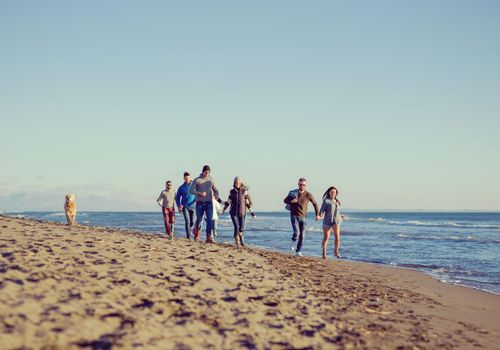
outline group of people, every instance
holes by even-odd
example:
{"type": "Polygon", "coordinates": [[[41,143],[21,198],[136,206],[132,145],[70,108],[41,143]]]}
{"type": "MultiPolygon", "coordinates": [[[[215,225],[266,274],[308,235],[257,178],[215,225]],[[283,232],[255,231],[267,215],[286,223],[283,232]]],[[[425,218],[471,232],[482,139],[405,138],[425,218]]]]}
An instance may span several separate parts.
{"type": "Polygon", "coordinates": [[[177,191],[173,190],[171,180],[167,181],[165,190],[160,193],[157,202],[162,208],[163,215],[166,233],[168,237],[173,238],[174,233],[173,229],[175,221],[175,204],[180,212],[182,212],[184,217],[186,238],[191,239],[191,231],[195,240],[201,240],[202,223],[204,217],[206,221],[206,243],[213,243],[216,235],[218,214],[223,213],[229,206],[229,212],[234,228],[234,236],[235,242],[238,247],[245,245],[244,240],[245,217],[248,209],[253,217],[255,214],[251,211],[252,201],[247,188],[239,177],[234,178],[233,187],[230,191],[227,201],[223,201],[219,196],[219,192],[212,176],[210,166],[205,165],[201,173],[195,180],[191,180],[189,172],[184,172],[184,181],[177,191]],[[196,220],[193,219],[196,213],[196,220]]]}
{"type": "Polygon", "coordinates": [[[298,189],[290,191],[284,201],[287,210],[290,210],[290,217],[293,231],[292,240],[298,242],[294,253],[298,256],[302,256],[301,250],[303,245],[306,222],[306,216],[308,203],[311,202],[314,208],[316,222],[323,218],[323,231],[324,235],[322,243],[322,255],[323,259],[327,259],[326,248],[332,231],[334,232],[335,242],[335,246],[334,255],[340,259],[340,225],[343,219],[339,209],[340,203],[338,199],[338,190],[333,186],[329,187],[325,192],[322,198],[322,204],[320,208],[312,194],[306,190],[307,182],[305,178],[300,178],[298,182],[298,189]]]}
{"type": "MultiPolygon", "coordinates": [[[[229,211],[234,230],[235,243],[238,248],[245,245],[244,240],[245,219],[248,210],[253,217],[255,214],[251,211],[252,201],[247,188],[239,177],[235,177],[232,188],[226,201],[221,200],[218,189],[212,176],[210,166],[205,165],[201,173],[195,180],[191,180],[190,174],[185,171],[183,184],[175,192],[171,180],[167,181],[165,190],[160,193],[157,202],[162,208],[167,237],[173,238],[175,218],[175,205],[184,217],[186,238],[191,239],[191,232],[195,240],[201,240],[202,222],[205,217],[206,223],[206,243],[213,243],[216,235],[218,214],[223,213],[229,206],[229,211]]],[[[305,178],[299,178],[298,189],[290,190],[284,201],[286,208],[290,213],[291,224],[293,230],[292,241],[298,241],[294,252],[298,256],[302,256],[301,252],[304,241],[307,207],[310,201],[314,207],[316,222],[323,218],[323,228],[322,255],[323,259],[327,259],[326,249],[331,233],[334,232],[335,244],[334,255],[340,259],[340,225],[343,219],[339,209],[338,190],[333,186],[329,187],[325,192],[322,198],[322,204],[319,208],[313,195],[306,190],[307,182],[305,178]]]]}

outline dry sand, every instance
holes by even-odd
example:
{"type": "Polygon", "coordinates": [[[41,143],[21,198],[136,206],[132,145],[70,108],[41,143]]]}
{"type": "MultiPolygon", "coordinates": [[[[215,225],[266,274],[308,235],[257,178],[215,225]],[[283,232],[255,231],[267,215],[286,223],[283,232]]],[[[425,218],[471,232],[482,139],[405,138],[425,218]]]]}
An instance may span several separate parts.
{"type": "Polygon", "coordinates": [[[443,284],[417,271],[344,261],[324,261],[314,258],[297,258],[289,255],[254,249],[237,250],[232,246],[192,242],[182,239],[169,240],[156,235],[82,226],[69,227],[59,224],[0,216],[0,349],[13,349],[143,348],[152,349],[322,349],[379,348],[400,349],[471,348],[480,346],[489,349],[500,349],[500,296],[461,287],[443,284]]]}

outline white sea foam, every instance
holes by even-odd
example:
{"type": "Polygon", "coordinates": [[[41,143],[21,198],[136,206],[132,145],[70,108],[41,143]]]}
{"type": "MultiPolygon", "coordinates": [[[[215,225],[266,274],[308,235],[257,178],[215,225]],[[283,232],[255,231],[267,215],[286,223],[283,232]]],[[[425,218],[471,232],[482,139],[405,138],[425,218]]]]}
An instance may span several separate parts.
{"type": "Polygon", "coordinates": [[[368,221],[384,222],[389,221],[389,220],[379,217],[377,218],[369,218],[368,221]]]}
{"type": "Polygon", "coordinates": [[[444,235],[437,235],[422,233],[412,235],[400,233],[395,236],[403,239],[420,240],[424,241],[429,240],[453,241],[471,241],[479,243],[500,243],[500,239],[492,238],[486,238],[471,236],[444,235]]]}
{"type": "Polygon", "coordinates": [[[429,222],[416,220],[400,221],[394,220],[390,220],[379,217],[375,218],[369,218],[368,221],[375,222],[385,222],[392,225],[413,226],[443,227],[467,228],[474,229],[500,229],[500,225],[475,224],[463,223],[459,223],[450,221],[442,222],[429,222]]]}
{"type": "Polygon", "coordinates": [[[55,213],[52,213],[47,216],[49,217],[64,217],[65,215],[65,213],[63,212],[59,212],[55,213]]]}

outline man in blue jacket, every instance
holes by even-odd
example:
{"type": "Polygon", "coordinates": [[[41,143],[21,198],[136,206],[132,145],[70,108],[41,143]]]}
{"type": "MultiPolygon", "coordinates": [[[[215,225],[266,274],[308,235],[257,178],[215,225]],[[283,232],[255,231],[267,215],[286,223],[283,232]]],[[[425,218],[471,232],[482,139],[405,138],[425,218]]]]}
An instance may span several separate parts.
{"type": "Polygon", "coordinates": [[[176,198],[176,203],[178,208],[183,214],[185,222],[185,229],[187,238],[190,239],[190,232],[194,225],[194,215],[196,195],[190,193],[189,190],[192,182],[190,178],[190,174],[186,171],[184,174],[184,183],[178,188],[176,198]]]}

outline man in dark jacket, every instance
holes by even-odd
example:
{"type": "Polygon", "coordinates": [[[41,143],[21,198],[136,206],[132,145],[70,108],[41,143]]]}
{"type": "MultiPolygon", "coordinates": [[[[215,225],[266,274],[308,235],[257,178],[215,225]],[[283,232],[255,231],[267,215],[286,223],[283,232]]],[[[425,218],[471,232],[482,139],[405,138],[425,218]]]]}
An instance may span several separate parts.
{"type": "Polygon", "coordinates": [[[290,194],[283,201],[290,206],[290,215],[293,231],[292,241],[297,241],[297,230],[298,232],[298,240],[296,250],[296,256],[302,256],[301,249],[303,244],[306,221],[307,206],[310,201],[314,205],[316,222],[320,219],[319,210],[317,203],[312,194],[305,190],[307,183],[305,178],[300,178],[298,184],[298,191],[293,191],[296,197],[290,194]]]}

